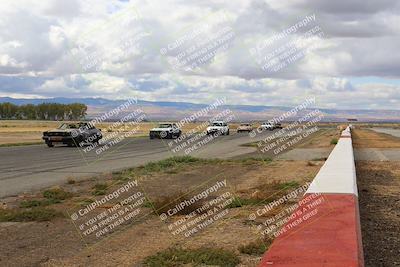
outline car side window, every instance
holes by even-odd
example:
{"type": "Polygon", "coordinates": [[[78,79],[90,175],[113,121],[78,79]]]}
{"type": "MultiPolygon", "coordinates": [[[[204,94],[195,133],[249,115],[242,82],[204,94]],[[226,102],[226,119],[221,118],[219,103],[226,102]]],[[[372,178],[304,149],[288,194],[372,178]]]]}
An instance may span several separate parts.
{"type": "Polygon", "coordinates": [[[92,130],[95,128],[90,124],[85,124],[84,127],[84,129],[92,130]]]}

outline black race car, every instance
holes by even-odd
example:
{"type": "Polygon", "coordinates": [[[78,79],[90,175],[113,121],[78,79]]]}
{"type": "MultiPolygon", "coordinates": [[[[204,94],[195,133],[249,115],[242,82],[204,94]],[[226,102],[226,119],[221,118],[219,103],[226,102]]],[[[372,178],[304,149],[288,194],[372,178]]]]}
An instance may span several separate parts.
{"type": "Polygon", "coordinates": [[[44,132],[43,133],[43,139],[48,146],[49,147],[53,147],[55,143],[65,144],[69,146],[82,146],[86,144],[91,144],[99,142],[103,137],[100,129],[98,129],[89,123],[83,122],[78,123],[64,123],[56,129],[44,132]]]}

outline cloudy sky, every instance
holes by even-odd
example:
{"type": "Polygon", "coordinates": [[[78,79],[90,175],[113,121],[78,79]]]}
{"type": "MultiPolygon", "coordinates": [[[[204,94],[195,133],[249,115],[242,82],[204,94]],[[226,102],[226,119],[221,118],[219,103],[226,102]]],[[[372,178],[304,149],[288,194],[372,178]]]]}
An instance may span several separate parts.
{"type": "Polygon", "coordinates": [[[144,100],[157,101],[179,101],[199,103],[211,103],[217,98],[226,97],[228,104],[267,105],[292,106],[311,96],[316,96],[318,107],[356,109],[400,109],[400,2],[396,0],[295,0],[172,1],[50,0],[1,0],[0,5],[0,97],[32,98],[55,97],[101,97],[111,99],[123,99],[134,96],[144,100]]]}

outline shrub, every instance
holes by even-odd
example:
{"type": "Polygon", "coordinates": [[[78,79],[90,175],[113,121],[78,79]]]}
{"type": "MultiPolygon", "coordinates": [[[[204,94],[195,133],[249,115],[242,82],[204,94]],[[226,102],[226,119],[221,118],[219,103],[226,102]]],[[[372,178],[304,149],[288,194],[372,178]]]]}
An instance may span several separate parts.
{"type": "Polygon", "coordinates": [[[227,208],[236,208],[251,205],[255,205],[264,204],[268,202],[270,202],[269,201],[257,198],[245,198],[235,197],[232,202],[228,206],[227,204],[227,208]]]}
{"type": "Polygon", "coordinates": [[[20,207],[23,208],[41,207],[50,205],[62,202],[59,200],[49,199],[45,199],[43,200],[29,200],[23,201],[20,203],[20,207]]]}
{"type": "Polygon", "coordinates": [[[49,209],[37,207],[27,210],[0,210],[0,222],[15,222],[38,221],[48,221],[55,217],[61,216],[61,213],[58,212],[52,209],[49,209]]]}
{"type": "Polygon", "coordinates": [[[237,161],[241,162],[246,165],[249,165],[257,163],[268,163],[272,162],[272,159],[270,158],[263,158],[252,157],[248,158],[245,158],[237,161]]]}
{"type": "Polygon", "coordinates": [[[52,188],[54,189],[50,189],[43,192],[43,197],[57,203],[61,202],[61,201],[72,197],[72,193],[62,190],[64,189],[58,188],[52,188]]]}
{"type": "Polygon", "coordinates": [[[176,156],[169,158],[155,162],[150,162],[138,168],[145,172],[156,172],[161,171],[184,164],[193,163],[201,161],[206,161],[201,159],[200,159],[189,156],[176,156]]]}
{"type": "Polygon", "coordinates": [[[93,190],[92,194],[97,196],[100,195],[105,195],[106,193],[106,189],[107,191],[108,185],[105,183],[98,183],[93,186],[93,190]]]}
{"type": "Polygon", "coordinates": [[[301,185],[296,181],[291,181],[287,182],[282,182],[284,183],[279,182],[273,183],[273,188],[277,190],[286,190],[296,188],[297,188],[301,185]]]}
{"type": "Polygon", "coordinates": [[[218,163],[222,161],[218,159],[202,159],[189,156],[175,156],[163,160],[151,162],[140,166],[122,171],[114,172],[112,174],[113,179],[118,180],[126,181],[131,179],[135,176],[145,174],[147,174],[164,171],[162,172],[173,174],[178,172],[178,168],[187,165],[194,163],[218,163]]]}
{"type": "Polygon", "coordinates": [[[144,261],[144,264],[149,267],[172,267],[179,266],[184,264],[203,265],[209,265],[225,267],[233,267],[239,264],[239,257],[232,252],[217,248],[201,248],[192,250],[177,248],[171,248],[164,251],[158,253],[152,256],[147,257],[144,261]]]}
{"type": "Polygon", "coordinates": [[[75,202],[79,204],[78,205],[82,206],[83,207],[88,205],[94,202],[95,200],[96,199],[86,198],[83,197],[83,198],[74,199],[75,202]]]}
{"type": "MultiPolygon", "coordinates": [[[[187,201],[191,200],[182,192],[180,192],[170,196],[166,196],[154,201],[149,203],[148,205],[150,205],[159,213],[165,213],[169,210],[173,208],[178,204],[184,202],[185,200],[187,201]]],[[[204,199],[203,201],[199,200],[181,210],[176,213],[176,215],[186,215],[202,207],[204,203],[204,199]]]]}
{"type": "Polygon", "coordinates": [[[68,178],[67,180],[67,184],[75,184],[76,183],[75,179],[71,178],[68,178]]]}
{"type": "Polygon", "coordinates": [[[264,252],[268,249],[271,244],[271,241],[269,240],[264,241],[260,239],[259,240],[252,242],[246,245],[243,245],[239,247],[239,251],[244,254],[260,256],[264,254],[264,252]]]}
{"type": "Polygon", "coordinates": [[[308,161],[307,164],[307,166],[317,166],[318,164],[314,162],[310,161],[308,161]]]}

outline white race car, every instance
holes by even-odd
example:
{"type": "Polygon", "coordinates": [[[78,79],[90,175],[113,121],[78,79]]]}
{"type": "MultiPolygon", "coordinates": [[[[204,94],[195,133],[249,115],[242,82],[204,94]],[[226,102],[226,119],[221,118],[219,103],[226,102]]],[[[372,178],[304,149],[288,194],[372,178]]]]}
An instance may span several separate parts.
{"type": "Polygon", "coordinates": [[[175,138],[179,138],[182,133],[182,132],[175,123],[160,123],[159,126],[150,130],[149,135],[150,139],[158,138],[162,139],[163,138],[168,138],[170,139],[175,138]]]}
{"type": "Polygon", "coordinates": [[[223,121],[215,121],[211,123],[210,126],[207,127],[206,132],[207,130],[207,135],[211,134],[218,133],[222,135],[229,135],[229,127],[227,123],[223,121]]]}
{"type": "Polygon", "coordinates": [[[263,130],[271,130],[271,131],[275,129],[282,129],[282,127],[280,123],[266,122],[265,122],[261,124],[260,128],[263,130]]]}
{"type": "Polygon", "coordinates": [[[252,124],[248,123],[243,123],[239,125],[237,129],[237,133],[244,132],[250,132],[254,129],[253,128],[252,124]]]}

